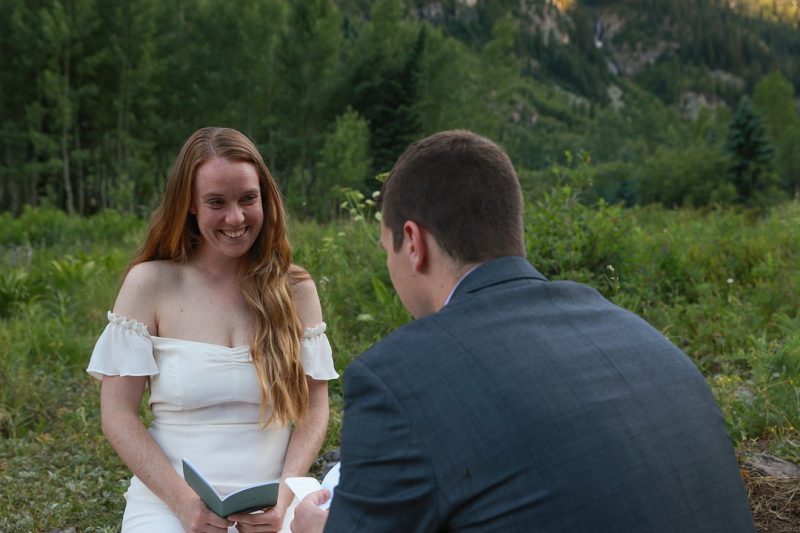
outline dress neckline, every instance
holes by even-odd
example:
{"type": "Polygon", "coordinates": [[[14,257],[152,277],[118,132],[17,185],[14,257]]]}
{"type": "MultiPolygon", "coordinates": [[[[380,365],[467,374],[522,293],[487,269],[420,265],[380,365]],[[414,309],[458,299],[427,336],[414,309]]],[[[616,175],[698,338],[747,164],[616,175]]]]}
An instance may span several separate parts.
{"type": "Polygon", "coordinates": [[[151,335],[151,339],[168,342],[187,343],[207,346],[232,352],[236,351],[247,350],[249,351],[250,345],[243,345],[232,347],[224,345],[213,343],[183,339],[151,335]]]}

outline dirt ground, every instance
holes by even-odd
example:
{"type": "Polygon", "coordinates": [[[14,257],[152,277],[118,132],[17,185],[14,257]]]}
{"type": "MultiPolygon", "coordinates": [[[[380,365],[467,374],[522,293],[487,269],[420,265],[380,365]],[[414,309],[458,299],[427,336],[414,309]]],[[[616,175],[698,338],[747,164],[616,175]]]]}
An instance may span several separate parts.
{"type": "Polygon", "coordinates": [[[800,532],[800,477],[795,476],[791,477],[767,475],[761,470],[745,461],[741,463],[741,472],[744,479],[754,521],[757,531],[761,533],[795,533],[800,532]]]}

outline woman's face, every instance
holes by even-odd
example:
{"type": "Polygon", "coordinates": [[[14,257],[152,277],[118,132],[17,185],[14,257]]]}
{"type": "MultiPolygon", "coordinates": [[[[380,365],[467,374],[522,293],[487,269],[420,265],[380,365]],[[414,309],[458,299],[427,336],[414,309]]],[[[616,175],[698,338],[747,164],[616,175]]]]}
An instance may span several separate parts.
{"type": "Polygon", "coordinates": [[[197,171],[192,194],[191,212],[195,214],[198,226],[203,239],[200,246],[216,252],[226,257],[235,258],[243,256],[252,246],[260,233],[264,219],[258,175],[254,166],[248,162],[234,161],[218,157],[214,157],[200,166],[197,171]]]}

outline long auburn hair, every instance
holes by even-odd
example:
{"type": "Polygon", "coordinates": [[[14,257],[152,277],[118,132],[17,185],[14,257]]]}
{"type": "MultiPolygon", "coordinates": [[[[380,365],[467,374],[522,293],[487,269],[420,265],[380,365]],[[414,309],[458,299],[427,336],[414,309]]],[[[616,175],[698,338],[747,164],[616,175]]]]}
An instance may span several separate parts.
{"type": "Polygon", "coordinates": [[[200,243],[201,237],[195,216],[189,212],[194,180],[198,169],[205,162],[215,157],[252,164],[258,175],[264,219],[260,233],[244,258],[241,284],[242,292],[255,319],[255,334],[251,344],[251,352],[262,391],[261,418],[266,425],[275,420],[282,424],[300,420],[308,410],[308,388],[300,356],[300,342],[303,330],[291,300],[290,284],[309,278],[306,272],[292,263],[291,247],[287,237],[285,213],[278,187],[254,144],[243,134],[233,129],[207,127],[195,131],[184,144],[170,171],[163,196],[151,219],[146,241],[126,270],[140,263],[153,260],[169,260],[186,263],[200,243]],[[271,402],[272,411],[266,422],[264,416],[271,402]]]}

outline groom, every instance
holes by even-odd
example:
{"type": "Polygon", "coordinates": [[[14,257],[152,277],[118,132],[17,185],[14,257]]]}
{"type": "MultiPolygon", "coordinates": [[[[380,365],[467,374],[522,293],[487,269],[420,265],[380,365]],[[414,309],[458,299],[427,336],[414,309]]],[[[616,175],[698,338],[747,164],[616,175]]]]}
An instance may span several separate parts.
{"type": "Polygon", "coordinates": [[[344,378],[345,411],[341,440],[341,480],[328,513],[316,507],[328,497],[324,491],[310,495],[297,509],[292,531],[361,532],[408,531],[754,531],[748,503],[725,424],[703,377],[684,354],[642,319],[610,303],[591,288],[567,281],[548,281],[528,263],[523,238],[522,199],[518,178],[506,153],[486,138],[464,131],[445,131],[415,143],[399,158],[382,189],[382,241],[392,282],[403,303],[417,320],[402,326],[351,363],[344,378]]]}

